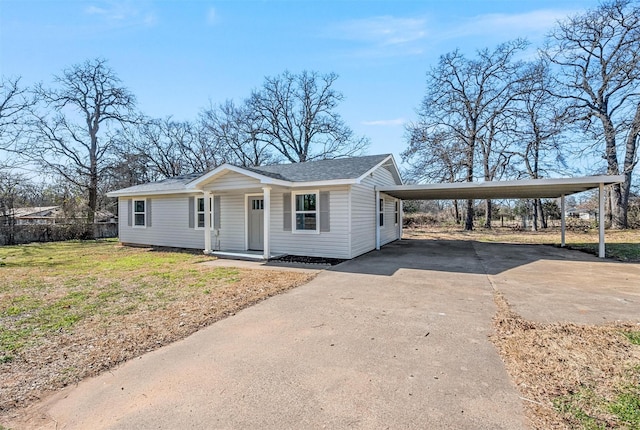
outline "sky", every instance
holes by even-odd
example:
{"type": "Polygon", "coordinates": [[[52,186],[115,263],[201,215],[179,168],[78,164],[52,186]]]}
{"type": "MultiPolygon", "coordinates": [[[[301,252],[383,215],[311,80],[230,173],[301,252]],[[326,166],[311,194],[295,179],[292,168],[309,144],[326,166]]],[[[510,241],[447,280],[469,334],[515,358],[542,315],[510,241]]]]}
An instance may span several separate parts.
{"type": "Polygon", "coordinates": [[[194,120],[203,108],[230,99],[240,102],[261,85],[265,76],[275,76],[287,70],[295,74],[305,70],[323,73],[335,72],[340,76],[333,86],[346,97],[336,110],[358,136],[367,136],[370,140],[369,154],[393,153],[400,163],[400,153],[406,148],[405,123],[417,119],[416,110],[424,95],[427,71],[436,65],[440,56],[457,49],[470,56],[477,50],[520,37],[530,40],[531,48],[525,55],[533,57],[545,36],[558,20],[597,6],[597,0],[397,0],[393,1],[345,0],[222,0],[218,1],[190,0],[120,0],[98,1],[85,0],[63,1],[1,0],[0,5],[0,74],[12,77],[21,76],[24,85],[40,82],[50,85],[54,76],[70,66],[98,57],[106,59],[122,81],[136,96],[138,109],[150,117],[171,116],[178,120],[194,120]]]}

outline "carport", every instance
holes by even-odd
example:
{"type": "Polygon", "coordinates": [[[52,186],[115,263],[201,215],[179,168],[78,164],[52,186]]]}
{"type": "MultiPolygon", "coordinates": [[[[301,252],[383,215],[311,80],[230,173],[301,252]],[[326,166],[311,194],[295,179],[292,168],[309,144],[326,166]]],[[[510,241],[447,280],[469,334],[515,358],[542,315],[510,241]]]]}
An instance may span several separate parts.
{"type": "MultiPolygon", "coordinates": [[[[565,233],[566,229],[565,210],[565,196],[594,189],[599,189],[599,209],[598,214],[599,236],[599,258],[605,258],[604,207],[604,187],[610,185],[624,182],[624,175],[601,175],[585,177],[504,181],[482,182],[447,183],[385,186],[376,187],[376,202],[380,199],[380,192],[402,200],[463,200],[508,199],[561,198],[561,246],[565,247],[565,233]]],[[[380,231],[378,226],[376,230],[376,249],[380,249],[380,231]]],[[[377,220],[380,213],[376,213],[377,220]]]]}

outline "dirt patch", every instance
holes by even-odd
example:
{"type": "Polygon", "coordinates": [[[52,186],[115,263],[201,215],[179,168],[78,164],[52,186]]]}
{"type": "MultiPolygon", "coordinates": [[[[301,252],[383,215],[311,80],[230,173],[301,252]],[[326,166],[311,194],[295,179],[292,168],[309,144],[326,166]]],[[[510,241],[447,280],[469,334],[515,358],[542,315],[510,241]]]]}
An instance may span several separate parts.
{"type": "Polygon", "coordinates": [[[44,341],[16,352],[10,361],[0,364],[1,393],[0,400],[0,422],[15,420],[24,412],[23,408],[50,392],[112,368],[125,361],[185,337],[204,327],[269,297],[306,283],[312,278],[313,274],[281,271],[261,271],[239,270],[236,281],[220,288],[213,289],[205,294],[193,294],[161,306],[118,316],[99,314],[75,324],[70,328],[45,337],[44,341]]]}
{"type": "Polygon", "coordinates": [[[527,416],[533,429],[562,429],[591,428],[595,429],[638,428],[640,416],[640,387],[640,346],[631,342],[628,336],[639,331],[640,326],[635,324],[620,324],[601,326],[585,326],[568,323],[541,324],[525,320],[511,310],[503,296],[496,294],[495,299],[498,311],[494,319],[495,333],[491,339],[498,349],[512,378],[522,395],[527,416]],[[638,415],[633,415],[636,408],[638,415]]]}

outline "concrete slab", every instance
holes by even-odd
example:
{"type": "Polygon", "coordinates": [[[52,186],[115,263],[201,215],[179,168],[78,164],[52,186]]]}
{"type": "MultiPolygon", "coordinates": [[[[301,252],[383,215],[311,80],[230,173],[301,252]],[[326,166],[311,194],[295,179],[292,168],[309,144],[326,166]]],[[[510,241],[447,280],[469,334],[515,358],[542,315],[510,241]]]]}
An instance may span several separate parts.
{"type": "Polygon", "coordinates": [[[298,429],[303,428],[525,429],[521,401],[488,337],[494,312],[493,288],[471,243],[407,243],[403,241],[322,272],[308,284],[254,306],[180,341],[127,363],[117,369],[64,390],[34,407],[29,421],[21,427],[69,429],[226,428],[298,429]]]}
{"type": "Polygon", "coordinates": [[[475,242],[474,249],[495,288],[504,294],[514,310],[526,319],[542,322],[572,322],[582,324],[600,324],[618,321],[640,321],[640,264],[625,263],[601,259],[583,252],[541,245],[517,245],[475,242]]]}

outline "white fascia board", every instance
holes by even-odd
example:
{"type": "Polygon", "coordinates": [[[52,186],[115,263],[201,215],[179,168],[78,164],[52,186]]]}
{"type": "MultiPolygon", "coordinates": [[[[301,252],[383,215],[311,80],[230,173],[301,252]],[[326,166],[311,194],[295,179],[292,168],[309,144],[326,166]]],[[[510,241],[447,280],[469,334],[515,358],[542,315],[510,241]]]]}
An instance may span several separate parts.
{"type": "Polygon", "coordinates": [[[358,184],[373,172],[379,168],[385,165],[391,159],[393,166],[395,170],[395,175],[392,171],[392,175],[400,181],[401,185],[403,182],[396,164],[393,155],[390,155],[387,157],[356,179],[354,183],[358,184]]]}
{"type": "Polygon", "coordinates": [[[145,196],[166,195],[189,194],[193,194],[199,190],[189,190],[181,189],[177,190],[173,190],[151,191],[133,191],[135,192],[118,191],[108,192],[106,197],[126,197],[145,196]]]}

